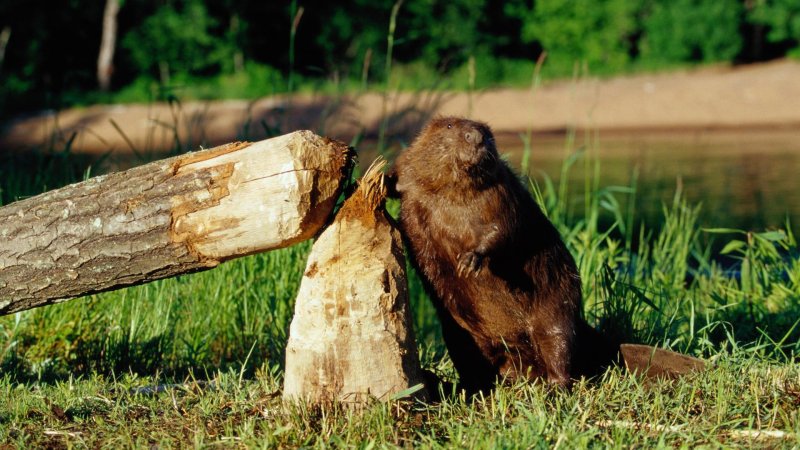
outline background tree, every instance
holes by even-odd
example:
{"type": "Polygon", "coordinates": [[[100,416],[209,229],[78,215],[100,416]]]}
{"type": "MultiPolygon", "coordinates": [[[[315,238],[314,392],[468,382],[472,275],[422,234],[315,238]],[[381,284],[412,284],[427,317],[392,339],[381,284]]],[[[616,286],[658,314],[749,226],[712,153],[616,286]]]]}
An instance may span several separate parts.
{"type": "Polygon", "coordinates": [[[0,30],[9,26],[12,32],[5,51],[5,58],[0,81],[0,113],[43,105],[58,107],[63,103],[74,101],[74,97],[62,96],[64,92],[86,91],[96,88],[95,68],[99,41],[101,20],[104,3],[95,1],[0,0],[0,30]]]}
{"type": "Polygon", "coordinates": [[[634,0],[536,0],[532,7],[517,6],[512,12],[524,18],[521,39],[529,43],[539,42],[548,55],[550,68],[561,74],[568,74],[572,69],[576,61],[584,62],[593,68],[608,72],[620,70],[628,63],[631,46],[629,38],[635,33],[635,15],[640,7],[639,2],[634,0]]]}
{"type": "Polygon", "coordinates": [[[771,27],[770,31],[767,34],[767,39],[772,42],[785,44],[789,47],[788,54],[791,56],[800,58],[800,0],[757,0],[753,13],[753,19],[756,23],[765,24],[771,27]]]}
{"type": "Polygon", "coordinates": [[[424,63],[443,71],[451,70],[465,63],[470,56],[485,49],[479,47],[482,40],[479,31],[479,26],[483,20],[487,4],[486,0],[465,0],[442,2],[418,1],[409,2],[406,8],[410,29],[409,44],[406,48],[407,59],[421,59],[424,63]]]}
{"type": "Polygon", "coordinates": [[[671,0],[652,2],[644,22],[644,36],[640,47],[643,58],[648,61],[659,63],[692,62],[706,62],[732,60],[737,56],[742,48],[742,40],[739,34],[739,27],[742,22],[743,8],[739,0],[671,0]]]}
{"type": "Polygon", "coordinates": [[[97,64],[97,70],[98,84],[101,90],[108,91],[110,87],[113,67],[113,58],[116,45],[117,33],[117,17],[121,4],[121,0],[107,0],[103,15],[102,34],[97,64]]]}
{"type": "Polygon", "coordinates": [[[127,34],[123,40],[123,46],[129,53],[138,70],[142,73],[151,75],[157,73],[162,83],[169,83],[171,73],[188,74],[201,74],[205,71],[220,64],[219,42],[211,33],[211,29],[217,25],[217,21],[209,15],[203,2],[198,0],[187,0],[183,2],[168,3],[160,7],[136,29],[127,34]]]}
{"type": "MultiPolygon", "coordinates": [[[[468,66],[475,69],[477,87],[529,82],[533,64],[545,49],[549,55],[544,70],[544,76],[569,76],[577,63],[585,64],[591,72],[610,74],[651,66],[719,61],[757,61],[800,54],[800,0],[450,0],[444,3],[430,0],[405,0],[398,16],[393,53],[394,67],[402,71],[405,89],[427,86],[467,87],[468,66]]],[[[202,84],[220,86],[207,95],[244,96],[264,95],[287,90],[290,68],[296,82],[307,85],[331,79],[360,82],[364,74],[381,81],[386,61],[386,42],[390,13],[396,0],[296,0],[292,3],[257,0],[124,0],[124,12],[117,17],[119,45],[113,55],[113,88],[123,90],[126,101],[152,99],[154,79],[165,85],[177,79],[187,86],[202,84]],[[291,4],[305,11],[290,53],[291,4]],[[252,84],[252,89],[230,88],[230,82],[252,84]]],[[[9,116],[23,111],[118,99],[114,94],[97,95],[96,90],[110,85],[110,57],[98,55],[98,48],[115,48],[101,43],[105,18],[113,16],[103,7],[121,4],[106,0],[0,0],[0,49],[6,46],[0,74],[0,115],[9,116]]]]}

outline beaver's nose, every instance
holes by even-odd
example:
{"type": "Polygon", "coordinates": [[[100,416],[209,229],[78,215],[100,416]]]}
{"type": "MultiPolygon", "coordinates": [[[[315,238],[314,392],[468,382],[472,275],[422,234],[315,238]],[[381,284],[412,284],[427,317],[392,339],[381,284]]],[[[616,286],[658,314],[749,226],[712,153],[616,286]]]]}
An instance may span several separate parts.
{"type": "Polygon", "coordinates": [[[483,140],[483,136],[481,132],[477,129],[473,129],[466,132],[464,136],[467,142],[476,145],[481,144],[483,140]]]}

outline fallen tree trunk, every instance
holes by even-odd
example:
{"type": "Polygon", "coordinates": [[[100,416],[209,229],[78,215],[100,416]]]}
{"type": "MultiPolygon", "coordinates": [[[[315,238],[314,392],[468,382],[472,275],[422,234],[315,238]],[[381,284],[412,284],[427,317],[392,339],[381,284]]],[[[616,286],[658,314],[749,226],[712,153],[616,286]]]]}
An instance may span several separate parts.
{"type": "Polygon", "coordinates": [[[50,304],[62,300],[214,267],[225,260],[267,250],[288,246],[311,237],[322,227],[333,208],[352,159],[347,145],[320,137],[308,131],[297,132],[252,144],[235,143],[155,162],[122,172],[97,177],[0,208],[0,315],[50,304]]]}
{"type": "MultiPolygon", "coordinates": [[[[286,364],[283,395],[290,402],[300,401],[320,405],[337,402],[352,406],[361,406],[372,399],[387,400],[399,394],[408,393],[422,383],[421,374],[409,309],[405,261],[400,233],[387,219],[382,205],[385,194],[383,175],[374,165],[363,178],[358,189],[345,203],[333,222],[314,243],[298,293],[286,351],[286,364]]],[[[423,389],[415,393],[416,397],[425,398],[428,393],[423,389]]]]}

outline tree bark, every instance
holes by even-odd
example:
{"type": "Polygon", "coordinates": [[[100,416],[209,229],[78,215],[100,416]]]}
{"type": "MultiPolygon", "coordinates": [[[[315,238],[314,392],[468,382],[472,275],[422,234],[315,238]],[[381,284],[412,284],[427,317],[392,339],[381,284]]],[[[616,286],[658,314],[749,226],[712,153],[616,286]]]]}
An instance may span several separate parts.
{"type": "Polygon", "coordinates": [[[0,208],[0,315],[45,305],[61,300],[211,268],[228,259],[291,245],[311,237],[323,226],[333,208],[352,159],[349,148],[344,144],[319,137],[309,131],[301,131],[252,144],[235,143],[148,164],[126,171],[97,177],[0,208]]]}
{"type": "Polygon", "coordinates": [[[120,0],[106,0],[103,18],[103,24],[101,41],[97,63],[97,76],[100,89],[104,91],[109,91],[113,69],[113,58],[115,50],[117,33],[117,18],[120,7],[120,0]]]}
{"type": "MultiPolygon", "coordinates": [[[[404,255],[399,231],[386,217],[382,205],[384,195],[383,176],[378,169],[365,175],[358,189],[347,201],[331,225],[322,233],[313,246],[298,294],[286,352],[286,365],[283,396],[289,401],[302,401],[317,405],[335,402],[358,407],[373,399],[386,400],[422,382],[417,351],[410,316],[404,255]]],[[[416,397],[425,398],[427,393],[424,389],[415,393],[416,397]]]]}
{"type": "Polygon", "coordinates": [[[11,33],[11,27],[7,26],[0,31],[0,73],[2,73],[2,69],[5,57],[6,50],[11,33]]]}

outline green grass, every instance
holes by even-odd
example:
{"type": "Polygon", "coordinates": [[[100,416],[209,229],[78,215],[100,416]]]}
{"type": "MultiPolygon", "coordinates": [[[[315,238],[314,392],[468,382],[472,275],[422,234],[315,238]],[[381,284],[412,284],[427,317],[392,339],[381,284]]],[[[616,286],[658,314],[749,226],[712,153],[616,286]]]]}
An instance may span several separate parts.
{"type": "MultiPolygon", "coordinates": [[[[711,370],[675,382],[649,382],[613,369],[596,382],[579,384],[572,392],[552,391],[538,382],[501,388],[490,396],[469,403],[457,397],[435,405],[400,403],[374,404],[362,412],[282,406],[280,399],[284,347],[296,294],[310,243],[228,262],[210,271],[97,295],[0,318],[0,441],[15,447],[142,447],[146,446],[341,447],[406,446],[500,448],[665,447],[796,446],[800,423],[800,369],[797,365],[800,310],[800,255],[791,228],[758,232],[701,228],[698,224],[699,207],[685,204],[680,195],[664,206],[660,226],[648,230],[638,225],[636,211],[620,208],[622,197],[635,195],[636,187],[603,186],[597,159],[568,152],[559,181],[530,186],[578,260],[584,285],[586,317],[595,326],[624,340],[665,346],[713,361],[711,370]],[[747,437],[741,430],[776,429],[790,434],[788,439],[747,437]],[[583,190],[571,193],[570,173],[583,164],[583,190]],[[709,237],[723,241],[722,255],[712,252],[709,237]],[[152,386],[167,386],[155,393],[152,386]]],[[[87,167],[66,152],[3,159],[1,185],[3,203],[82,178],[87,167]]],[[[456,377],[443,345],[434,312],[415,275],[409,281],[414,322],[424,366],[451,378],[456,377]]]]}
{"type": "Polygon", "coordinates": [[[799,372],[796,366],[776,367],[747,355],[731,354],[717,359],[715,369],[678,382],[647,383],[616,371],[608,372],[600,383],[578,385],[571,393],[550,391],[541,384],[521,384],[497,390],[493,395],[470,403],[458,398],[435,405],[395,403],[373,404],[360,413],[341,409],[318,410],[283,406],[279,397],[280,373],[264,370],[251,379],[242,379],[236,371],[217,372],[210,383],[187,382],[155,394],[146,389],[163,380],[156,377],[120,376],[116,378],[98,376],[64,380],[53,384],[15,386],[6,379],[0,382],[1,440],[20,449],[38,446],[68,447],[207,447],[217,445],[251,447],[347,447],[400,446],[480,448],[690,447],[796,447],[796,439],[757,439],[737,433],[758,428],[800,433],[797,413],[800,400],[799,372]]]}

